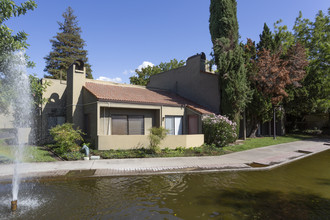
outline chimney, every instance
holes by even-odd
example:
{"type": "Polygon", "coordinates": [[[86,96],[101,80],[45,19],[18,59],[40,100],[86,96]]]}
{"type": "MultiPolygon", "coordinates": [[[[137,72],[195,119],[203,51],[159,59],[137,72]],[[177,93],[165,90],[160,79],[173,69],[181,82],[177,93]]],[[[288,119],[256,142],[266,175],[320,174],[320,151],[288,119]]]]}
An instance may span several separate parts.
{"type": "Polygon", "coordinates": [[[69,68],[67,72],[67,86],[66,90],[67,94],[66,93],[67,99],[67,106],[66,110],[67,122],[72,123],[73,123],[75,128],[79,127],[80,129],[84,129],[83,116],[84,118],[83,103],[83,92],[82,90],[86,80],[86,67],[84,67],[84,62],[81,60],[76,60],[69,68]]]}
{"type": "Polygon", "coordinates": [[[192,68],[199,68],[201,72],[202,71],[205,71],[206,57],[205,53],[203,52],[199,54],[197,54],[188,58],[186,62],[186,65],[189,66],[195,66],[192,68]]]}

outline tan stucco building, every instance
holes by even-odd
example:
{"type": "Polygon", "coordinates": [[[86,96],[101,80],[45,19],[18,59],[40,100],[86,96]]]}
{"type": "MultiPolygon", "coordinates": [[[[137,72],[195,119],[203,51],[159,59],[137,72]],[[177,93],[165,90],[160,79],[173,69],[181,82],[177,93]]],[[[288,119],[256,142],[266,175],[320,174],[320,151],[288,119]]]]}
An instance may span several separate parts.
{"type": "Polygon", "coordinates": [[[43,83],[47,80],[50,84],[43,96],[49,99],[48,103],[42,106],[41,123],[40,129],[41,139],[44,143],[50,140],[49,129],[65,122],[69,122],[82,129],[86,134],[86,139],[94,145],[98,150],[115,149],[125,149],[141,147],[148,147],[149,143],[148,136],[150,128],[162,126],[169,130],[169,134],[161,144],[161,147],[190,147],[199,146],[204,143],[201,122],[202,115],[217,112],[217,104],[212,103],[207,96],[214,95],[211,90],[218,89],[216,76],[211,73],[205,72],[205,62],[201,54],[188,58],[186,66],[176,69],[181,74],[173,74],[168,79],[163,75],[172,74],[173,70],[159,74],[159,79],[152,77],[148,87],[123,84],[87,79],[83,62],[78,61],[71,65],[67,73],[67,81],[51,79],[42,79],[43,83]],[[192,81],[187,74],[191,74],[192,81]],[[184,79],[188,83],[181,83],[184,79]]]}

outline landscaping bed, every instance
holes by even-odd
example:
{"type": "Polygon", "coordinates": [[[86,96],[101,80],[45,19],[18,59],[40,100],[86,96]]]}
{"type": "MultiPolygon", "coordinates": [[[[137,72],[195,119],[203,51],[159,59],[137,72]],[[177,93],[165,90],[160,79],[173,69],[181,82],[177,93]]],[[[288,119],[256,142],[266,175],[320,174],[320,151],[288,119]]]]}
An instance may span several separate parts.
{"type": "Polygon", "coordinates": [[[154,152],[149,149],[141,148],[137,149],[125,150],[91,150],[91,155],[95,155],[99,156],[104,159],[111,159],[134,158],[142,158],[165,157],[177,157],[200,156],[215,156],[241,151],[262,147],[284,143],[292,142],[306,139],[313,138],[313,136],[309,135],[292,134],[294,135],[280,136],[275,140],[271,137],[264,137],[249,139],[230,146],[219,148],[214,145],[207,145],[205,144],[199,147],[185,148],[179,147],[175,149],[170,149],[166,148],[161,150],[161,152],[157,153],[154,152]]]}

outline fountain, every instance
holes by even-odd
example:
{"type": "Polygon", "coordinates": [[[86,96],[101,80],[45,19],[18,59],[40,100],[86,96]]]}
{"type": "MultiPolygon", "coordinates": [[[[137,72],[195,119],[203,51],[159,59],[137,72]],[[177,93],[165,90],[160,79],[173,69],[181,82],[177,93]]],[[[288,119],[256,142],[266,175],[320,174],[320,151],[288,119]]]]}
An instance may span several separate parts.
{"type": "Polygon", "coordinates": [[[11,210],[14,211],[17,209],[17,204],[20,180],[20,171],[21,167],[20,164],[23,159],[24,148],[29,141],[29,137],[31,124],[32,100],[30,90],[29,78],[26,71],[26,65],[27,67],[25,56],[23,51],[19,51],[12,54],[8,56],[5,63],[4,62],[3,72],[5,76],[2,84],[4,88],[7,93],[7,97],[14,111],[14,124],[16,131],[16,137],[15,143],[13,149],[15,157],[13,178],[12,181],[12,195],[11,210]]]}

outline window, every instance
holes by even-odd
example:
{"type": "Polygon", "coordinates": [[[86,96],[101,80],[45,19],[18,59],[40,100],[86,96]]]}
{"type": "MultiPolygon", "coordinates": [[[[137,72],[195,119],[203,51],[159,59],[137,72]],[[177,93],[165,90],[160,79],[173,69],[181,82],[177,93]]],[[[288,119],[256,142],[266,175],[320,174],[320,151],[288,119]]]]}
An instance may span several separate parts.
{"type": "Polygon", "coordinates": [[[110,135],[111,129],[110,131],[111,125],[110,114],[110,110],[109,108],[105,108],[101,107],[100,112],[100,124],[99,131],[101,135],[110,135]]]}
{"type": "Polygon", "coordinates": [[[112,135],[144,135],[144,116],[121,115],[120,115],[113,115],[111,116],[112,122],[112,135]]]}
{"type": "Polygon", "coordinates": [[[51,128],[56,126],[57,125],[61,125],[65,123],[65,117],[63,116],[49,116],[48,119],[48,129],[52,129],[51,128]]]}
{"type": "Polygon", "coordinates": [[[128,116],[128,125],[129,135],[144,135],[144,117],[142,116],[128,116]]]}
{"type": "Polygon", "coordinates": [[[180,116],[166,116],[165,119],[165,128],[169,130],[169,135],[182,135],[182,117],[180,116]]]}

